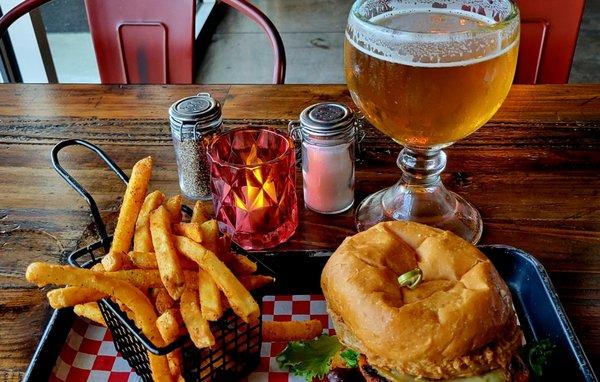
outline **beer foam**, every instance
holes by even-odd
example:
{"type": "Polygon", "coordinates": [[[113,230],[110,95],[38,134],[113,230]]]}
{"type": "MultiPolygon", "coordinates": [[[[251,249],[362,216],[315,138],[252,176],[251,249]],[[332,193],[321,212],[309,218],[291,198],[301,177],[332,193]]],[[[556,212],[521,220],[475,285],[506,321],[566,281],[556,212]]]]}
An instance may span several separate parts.
{"type": "Polygon", "coordinates": [[[517,16],[504,28],[494,28],[490,26],[497,22],[491,17],[459,9],[422,8],[405,10],[396,9],[377,14],[366,21],[358,17],[354,8],[362,4],[357,3],[350,13],[345,35],[349,42],[358,50],[370,56],[390,62],[417,67],[444,67],[465,66],[492,59],[505,53],[518,43],[518,33],[519,21],[517,16]],[[394,20],[404,18],[401,30],[390,27],[394,20]],[[434,25],[432,21],[436,19],[441,21],[438,26],[447,29],[430,31],[434,25]]]}

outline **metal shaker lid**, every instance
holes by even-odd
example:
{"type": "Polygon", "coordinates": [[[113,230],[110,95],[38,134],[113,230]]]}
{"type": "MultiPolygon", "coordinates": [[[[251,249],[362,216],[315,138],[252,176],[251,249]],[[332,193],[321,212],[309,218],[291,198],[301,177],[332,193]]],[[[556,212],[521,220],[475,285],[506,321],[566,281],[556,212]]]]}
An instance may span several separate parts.
{"type": "Polygon", "coordinates": [[[310,106],[303,111],[300,116],[300,124],[303,131],[315,137],[328,137],[337,135],[345,132],[353,128],[354,118],[354,114],[352,110],[342,103],[328,102],[315,104],[310,106]]]}
{"type": "Polygon", "coordinates": [[[191,129],[200,131],[213,129],[216,123],[220,124],[221,120],[221,104],[208,93],[200,93],[196,95],[184,98],[174,103],[169,109],[169,114],[172,124],[172,128],[182,129],[186,130],[191,129]]]}

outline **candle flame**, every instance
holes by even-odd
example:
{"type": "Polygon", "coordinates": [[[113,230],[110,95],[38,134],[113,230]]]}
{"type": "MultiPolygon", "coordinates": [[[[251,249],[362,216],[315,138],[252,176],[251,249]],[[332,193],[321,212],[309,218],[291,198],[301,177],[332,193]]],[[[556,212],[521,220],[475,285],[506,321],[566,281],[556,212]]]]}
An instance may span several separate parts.
{"type": "MultiPolygon", "coordinates": [[[[237,207],[245,211],[249,211],[272,206],[277,203],[277,194],[275,184],[271,174],[266,174],[266,180],[264,172],[269,170],[264,167],[259,166],[246,172],[246,186],[242,188],[245,197],[245,201],[236,194],[234,197],[234,202],[237,207]]],[[[257,165],[263,163],[258,154],[258,149],[256,145],[252,145],[244,161],[246,165],[257,165]]]]}

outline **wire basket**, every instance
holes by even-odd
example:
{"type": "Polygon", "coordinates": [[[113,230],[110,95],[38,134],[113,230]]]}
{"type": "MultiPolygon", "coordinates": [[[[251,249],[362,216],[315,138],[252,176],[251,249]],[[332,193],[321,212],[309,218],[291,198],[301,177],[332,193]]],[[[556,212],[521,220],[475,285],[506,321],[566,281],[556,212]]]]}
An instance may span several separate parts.
{"type": "MultiPolygon", "coordinates": [[[[165,355],[177,349],[182,349],[183,357],[183,376],[187,382],[214,381],[234,381],[246,375],[258,365],[260,357],[260,349],[262,341],[261,330],[262,323],[260,317],[258,322],[251,325],[244,322],[229,309],[220,320],[210,323],[216,346],[210,348],[196,349],[187,335],[164,347],[156,347],[111,299],[103,299],[97,302],[112,336],[116,348],[144,382],[153,381],[148,358],[148,352],[158,355],[165,355]]],[[[99,240],[70,254],[68,258],[69,264],[76,267],[89,268],[101,261],[102,257],[109,251],[113,236],[108,236],[95,201],[91,196],[59,163],[58,154],[65,147],[76,145],[84,146],[99,156],[116,175],[127,185],[128,177],[100,148],[88,142],[74,139],[60,142],[52,149],[52,162],[55,169],[67,183],[85,199],[90,209],[99,240]]],[[[183,205],[182,211],[191,216],[191,209],[183,205]]]]}

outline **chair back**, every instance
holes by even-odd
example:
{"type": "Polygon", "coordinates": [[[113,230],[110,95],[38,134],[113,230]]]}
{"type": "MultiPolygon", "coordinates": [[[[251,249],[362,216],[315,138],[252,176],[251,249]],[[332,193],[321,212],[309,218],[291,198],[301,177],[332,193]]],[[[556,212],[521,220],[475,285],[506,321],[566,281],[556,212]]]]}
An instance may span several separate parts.
{"type": "MultiPolygon", "coordinates": [[[[195,35],[195,0],[84,0],[101,80],[105,84],[189,84],[193,82],[194,68],[193,64],[195,35]]],[[[264,30],[271,44],[274,56],[273,71],[273,83],[284,83],[286,60],[282,39],[272,22],[257,8],[245,0],[221,0],[253,20],[264,30]]],[[[51,0],[25,0],[0,18],[0,37],[4,35],[9,26],[20,17],[51,0]]]]}
{"type": "Polygon", "coordinates": [[[107,84],[190,84],[193,80],[193,58],[195,19],[195,0],[143,0],[139,1],[125,0],[84,0],[98,65],[101,82],[107,84]]]}
{"type": "Polygon", "coordinates": [[[517,70],[514,82],[522,84],[561,83],[567,83],[568,81],[578,36],[585,0],[516,0],[521,13],[521,37],[517,70]]]}

